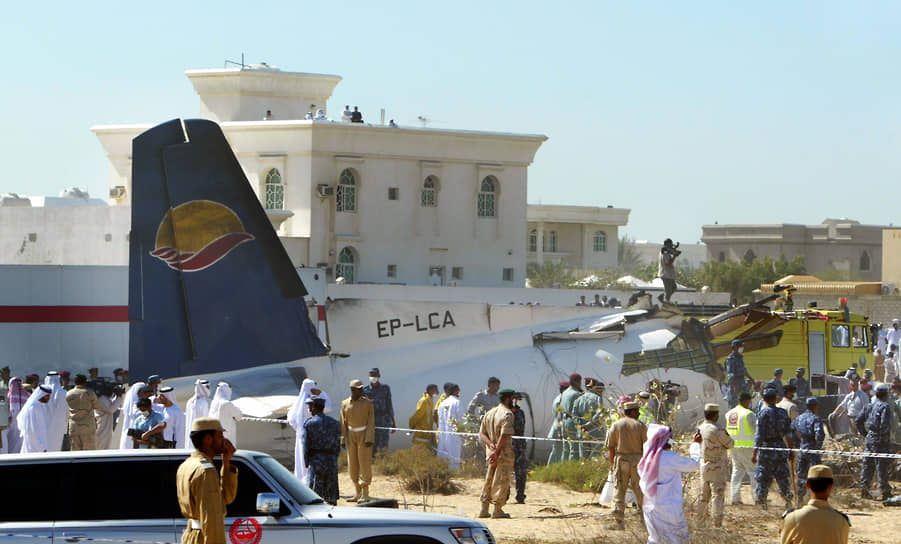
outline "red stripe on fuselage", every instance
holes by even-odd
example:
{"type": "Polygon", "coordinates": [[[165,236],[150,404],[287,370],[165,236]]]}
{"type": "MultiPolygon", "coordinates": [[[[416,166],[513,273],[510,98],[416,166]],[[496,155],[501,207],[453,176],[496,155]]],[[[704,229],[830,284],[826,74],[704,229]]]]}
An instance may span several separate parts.
{"type": "Polygon", "coordinates": [[[128,306],[0,306],[0,323],[90,323],[113,322],[128,322],[128,306]]]}

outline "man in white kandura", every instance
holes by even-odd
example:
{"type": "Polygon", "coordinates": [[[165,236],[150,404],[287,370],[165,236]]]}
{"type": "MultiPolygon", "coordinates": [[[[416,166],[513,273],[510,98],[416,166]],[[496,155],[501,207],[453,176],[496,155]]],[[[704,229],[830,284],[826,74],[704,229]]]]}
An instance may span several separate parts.
{"type": "Polygon", "coordinates": [[[457,469],[460,463],[462,450],[462,440],[460,436],[454,433],[458,431],[457,425],[462,424],[465,413],[464,407],[460,400],[460,386],[455,384],[450,388],[450,394],[440,405],[438,411],[438,442],[437,455],[448,460],[452,469],[457,469]]]}
{"type": "Polygon", "coordinates": [[[134,446],[133,439],[127,435],[129,429],[133,428],[134,421],[138,414],[136,404],[139,399],[138,392],[147,384],[144,382],[136,382],[126,392],[117,426],[117,431],[120,437],[119,442],[119,449],[133,449],[134,446]]]}
{"type": "Polygon", "coordinates": [[[233,445],[237,446],[236,426],[238,421],[242,419],[243,415],[240,409],[231,401],[232,391],[229,384],[225,382],[219,382],[216,392],[210,405],[209,417],[218,419],[224,429],[224,437],[230,441],[233,445]]]}
{"type": "Polygon", "coordinates": [[[701,437],[696,433],[691,450],[691,459],[679,455],[671,451],[670,447],[671,428],[651,423],[648,429],[648,439],[644,445],[644,452],[638,467],[641,489],[644,493],[643,514],[648,534],[648,544],[689,544],[689,535],[683,511],[683,494],[681,473],[693,472],[699,470],[700,446],[701,437]]]}
{"type": "Polygon", "coordinates": [[[196,379],[194,386],[194,390],[195,394],[187,400],[185,412],[185,433],[184,444],[190,443],[190,433],[191,425],[193,420],[201,417],[208,417],[209,413],[210,405],[209,399],[210,395],[209,381],[204,379],[196,379]]]}
{"type": "Polygon", "coordinates": [[[30,396],[17,416],[17,423],[21,441],[20,453],[31,453],[48,451],[48,435],[50,408],[49,403],[52,393],[52,388],[42,384],[30,396]]]}
{"type": "Polygon", "coordinates": [[[331,402],[327,395],[319,389],[317,383],[312,378],[305,378],[294,404],[289,410],[287,416],[288,423],[295,429],[296,436],[295,445],[295,474],[302,483],[308,484],[309,467],[305,464],[304,453],[304,424],[311,416],[307,401],[314,396],[324,399],[325,405],[324,413],[331,410],[331,402]]]}

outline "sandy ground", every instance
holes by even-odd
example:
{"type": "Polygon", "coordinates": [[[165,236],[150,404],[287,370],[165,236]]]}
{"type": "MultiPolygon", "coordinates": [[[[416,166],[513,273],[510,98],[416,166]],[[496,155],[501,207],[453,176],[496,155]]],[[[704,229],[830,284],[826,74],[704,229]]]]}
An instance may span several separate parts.
{"type": "MultiPolygon", "coordinates": [[[[636,509],[628,509],[626,515],[626,531],[608,531],[605,526],[611,522],[611,509],[597,504],[597,495],[572,491],[550,484],[529,482],[525,504],[510,503],[505,509],[513,518],[505,520],[484,520],[500,543],[553,543],[564,542],[645,543],[647,536],[642,519],[636,509]]],[[[750,489],[746,484],[742,490],[744,506],[726,504],[724,526],[721,530],[709,527],[692,513],[686,513],[693,543],[741,542],[745,544],[758,544],[778,542],[779,522],[784,503],[774,488],[770,495],[770,507],[767,511],[748,505],[752,502],[750,489]]],[[[901,508],[884,507],[880,502],[860,500],[854,489],[841,489],[831,503],[850,517],[852,525],[849,542],[873,544],[880,543],[898,543],[901,539],[901,508]]],[[[397,499],[403,508],[475,518],[480,508],[479,497],[482,481],[474,479],[459,479],[464,489],[460,494],[423,496],[404,491],[396,479],[374,474],[371,494],[376,497],[397,499]]],[[[341,499],[339,505],[354,506],[346,501],[353,487],[345,471],[340,476],[341,499]]],[[[689,481],[686,496],[686,511],[693,507],[693,483],[689,481]]],[[[895,492],[901,491],[896,484],[895,492]]]]}

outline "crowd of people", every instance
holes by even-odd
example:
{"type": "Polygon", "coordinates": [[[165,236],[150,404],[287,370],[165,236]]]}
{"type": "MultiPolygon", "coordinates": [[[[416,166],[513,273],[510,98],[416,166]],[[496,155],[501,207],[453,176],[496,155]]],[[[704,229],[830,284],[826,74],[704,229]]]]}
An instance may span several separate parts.
{"type": "Polygon", "coordinates": [[[101,449],[183,448],[189,441],[189,430],[192,419],[210,416],[222,421],[226,435],[234,444],[237,440],[236,424],[243,416],[240,410],[231,400],[231,388],[227,382],[220,382],[211,400],[208,381],[199,379],[195,384],[195,395],[187,402],[187,411],[182,411],[174,399],[172,386],[163,386],[161,376],[153,375],[146,380],[130,383],[128,370],[114,369],[113,379],[100,377],[98,368],[89,368],[88,375],[77,373],[73,379],[69,371],[49,371],[41,384],[38,375],[31,374],[23,378],[12,376],[8,366],[0,371],[0,392],[5,391],[9,413],[8,424],[0,436],[0,451],[7,453],[26,453],[52,451],[79,451],[101,449]]]}

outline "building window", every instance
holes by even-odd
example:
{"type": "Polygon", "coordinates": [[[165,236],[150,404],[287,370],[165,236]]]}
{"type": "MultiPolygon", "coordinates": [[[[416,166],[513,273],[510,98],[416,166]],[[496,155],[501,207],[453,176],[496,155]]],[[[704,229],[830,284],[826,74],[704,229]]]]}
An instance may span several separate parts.
{"type": "Polygon", "coordinates": [[[284,187],[280,173],[277,169],[273,168],[266,173],[264,185],[265,193],[265,209],[272,210],[280,210],[284,209],[284,187]]]}
{"type": "Polygon", "coordinates": [[[387,277],[392,278],[396,278],[397,276],[397,265],[393,264],[389,264],[388,266],[387,264],[387,277]]]}
{"type": "Polygon", "coordinates": [[[424,180],[421,196],[421,207],[437,207],[437,201],[438,181],[436,177],[430,175],[424,180]]]}
{"type": "Polygon", "coordinates": [[[748,249],[744,255],[743,260],[746,263],[751,264],[757,257],[753,249],[748,249]]]}
{"type": "Polygon", "coordinates": [[[870,257],[867,251],[864,251],[861,255],[860,259],[859,266],[860,271],[870,271],[870,257]]]}
{"type": "Polygon", "coordinates": [[[718,255],[718,261],[721,262],[725,262],[726,258],[726,257],[725,253],[721,251],[718,255]]]}
{"type": "Polygon", "coordinates": [[[353,171],[349,169],[345,169],[340,173],[339,182],[336,193],[336,207],[338,212],[352,212],[356,211],[356,180],[353,171]]]}
{"type": "Polygon", "coordinates": [[[514,281],[514,269],[512,268],[504,268],[502,273],[502,277],[503,281],[511,282],[514,281]]]}
{"type": "Polygon", "coordinates": [[[557,235],[556,231],[550,231],[545,239],[545,246],[544,250],[548,252],[557,252],[557,235]]]}
{"type": "Polygon", "coordinates": [[[458,267],[452,267],[452,279],[455,280],[462,280],[463,276],[464,268],[462,267],[456,266],[458,267]]]}
{"type": "Polygon", "coordinates": [[[482,180],[478,197],[478,217],[496,217],[496,201],[498,184],[496,178],[489,176],[482,180]]]}
{"type": "Polygon", "coordinates": [[[338,261],[336,267],[336,278],[343,278],[345,283],[355,283],[355,274],[356,262],[354,250],[349,247],[345,247],[341,251],[338,257],[338,261]]]}
{"type": "Polygon", "coordinates": [[[606,233],[602,231],[595,231],[593,235],[593,252],[607,252],[607,240],[606,233]]]}
{"type": "Polygon", "coordinates": [[[396,201],[399,200],[399,189],[396,187],[389,187],[388,190],[388,199],[396,201]]]}
{"type": "Polygon", "coordinates": [[[537,252],[537,230],[534,229],[529,232],[528,245],[528,252],[537,252]]]}

